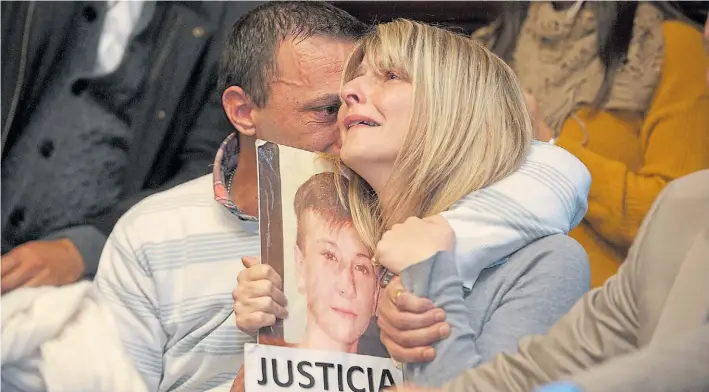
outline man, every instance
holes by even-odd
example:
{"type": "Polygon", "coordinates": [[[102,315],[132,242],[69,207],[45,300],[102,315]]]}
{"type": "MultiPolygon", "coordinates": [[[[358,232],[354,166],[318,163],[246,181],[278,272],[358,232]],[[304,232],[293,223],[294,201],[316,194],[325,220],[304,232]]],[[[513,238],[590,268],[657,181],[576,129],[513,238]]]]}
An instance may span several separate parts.
{"type": "Polygon", "coordinates": [[[218,57],[223,45],[223,37],[234,19],[255,6],[250,3],[213,3],[121,1],[99,2],[2,2],[2,9],[2,227],[2,293],[21,287],[70,284],[84,277],[93,278],[106,239],[119,217],[132,206],[147,196],[207,173],[214,151],[230,129],[221,109],[216,91],[218,57]]]}
{"type": "Polygon", "coordinates": [[[358,350],[360,337],[364,334],[373,316],[377,287],[377,272],[370,259],[371,253],[362,242],[353,224],[348,206],[342,204],[335,190],[335,176],[328,171],[312,176],[297,189],[294,202],[297,226],[296,244],[294,248],[298,291],[305,296],[307,307],[306,325],[303,338],[297,347],[314,349],[369,354],[358,350]]]}
{"type": "Polygon", "coordinates": [[[312,2],[272,2],[259,7],[235,23],[227,39],[220,70],[223,108],[239,136],[228,136],[217,153],[212,175],[202,177],[142,201],[122,218],[107,241],[95,283],[109,302],[125,347],[150,391],[229,389],[241,364],[244,343],[253,341],[254,337],[236,330],[231,293],[242,268],[241,257],[260,254],[257,219],[258,195],[254,141],[259,138],[308,150],[335,152],[339,151],[336,123],[342,66],[356,39],[365,32],[366,26],[344,12],[326,3],[312,2]]]}
{"type": "MultiPolygon", "coordinates": [[[[626,260],[617,273],[602,287],[589,292],[546,335],[529,337],[520,341],[517,355],[500,354],[488,363],[466,372],[442,388],[447,392],[464,392],[505,391],[526,392],[541,386],[539,392],[619,392],[623,391],[664,392],[672,391],[697,392],[709,390],[709,289],[705,281],[709,274],[709,169],[675,180],[662,193],[647,216],[626,260]]],[[[436,355],[429,345],[438,340],[440,327],[432,318],[429,301],[404,293],[400,284],[391,284],[382,295],[380,317],[393,322],[381,323],[383,340],[394,357],[408,362],[424,362],[436,355]]],[[[709,53],[709,19],[708,15],[704,35],[706,48],[709,53]]],[[[401,387],[400,392],[424,391],[414,387],[401,387]]]]}

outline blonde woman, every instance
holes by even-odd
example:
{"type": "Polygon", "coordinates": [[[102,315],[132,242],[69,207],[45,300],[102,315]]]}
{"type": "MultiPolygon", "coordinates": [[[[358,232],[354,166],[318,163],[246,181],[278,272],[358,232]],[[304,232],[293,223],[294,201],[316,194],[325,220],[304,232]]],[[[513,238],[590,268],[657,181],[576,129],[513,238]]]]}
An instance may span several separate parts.
{"type": "Polygon", "coordinates": [[[400,275],[405,288],[418,297],[427,297],[445,312],[451,335],[434,347],[439,353],[431,363],[406,365],[406,378],[415,384],[437,386],[499,352],[513,349],[519,337],[546,330],[588,287],[588,277],[583,256],[576,258],[578,245],[566,237],[556,238],[545,252],[559,251],[572,257],[521,258],[483,271],[468,293],[464,293],[456,264],[454,249],[477,233],[463,231],[449,223],[461,207],[460,202],[508,177],[520,167],[532,142],[532,126],[522,90],[512,70],[499,58],[474,41],[445,30],[405,20],[379,25],[375,32],[361,41],[346,64],[341,94],[344,104],[339,115],[343,143],[340,158],[352,171],[349,198],[354,222],[365,243],[374,248],[376,261],[394,273],[400,275]]]}
{"type": "MultiPolygon", "coordinates": [[[[450,336],[436,347],[440,351],[435,361],[421,367],[406,366],[408,379],[422,384],[437,385],[501,351],[513,350],[519,337],[544,332],[589,288],[587,259],[579,245],[563,234],[537,239],[551,233],[543,217],[551,210],[564,216],[561,233],[579,222],[585,210],[586,171],[570,154],[554,146],[532,142],[532,127],[522,91],[508,66],[477,43],[447,31],[405,20],[380,25],[357,46],[344,68],[341,96],[344,103],[338,118],[343,143],[341,151],[342,168],[351,180],[348,193],[353,221],[364,243],[375,252],[375,262],[400,275],[407,289],[421,297],[428,297],[434,316],[445,313],[450,336]],[[558,170],[543,160],[564,162],[565,167],[558,170]],[[558,173],[568,168],[581,176],[564,176],[558,173]],[[545,167],[546,177],[533,168],[545,167]],[[559,188],[555,181],[567,183],[559,188]],[[536,197],[548,191],[541,200],[536,197]]],[[[265,282],[250,279],[248,270],[241,273],[235,299],[236,322],[241,331],[253,332],[276,321],[276,315],[284,315],[282,294],[252,295],[265,282]]]]}

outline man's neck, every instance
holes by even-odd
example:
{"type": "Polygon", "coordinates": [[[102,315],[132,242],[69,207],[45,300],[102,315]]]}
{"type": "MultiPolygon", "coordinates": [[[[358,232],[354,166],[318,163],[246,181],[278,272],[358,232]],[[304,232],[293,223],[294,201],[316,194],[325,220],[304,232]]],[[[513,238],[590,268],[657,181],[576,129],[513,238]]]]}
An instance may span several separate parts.
{"type": "Polygon", "coordinates": [[[244,135],[239,135],[240,150],[238,160],[238,164],[233,176],[229,194],[230,198],[243,213],[254,217],[258,217],[258,191],[257,168],[257,161],[255,143],[255,139],[244,135]]]}

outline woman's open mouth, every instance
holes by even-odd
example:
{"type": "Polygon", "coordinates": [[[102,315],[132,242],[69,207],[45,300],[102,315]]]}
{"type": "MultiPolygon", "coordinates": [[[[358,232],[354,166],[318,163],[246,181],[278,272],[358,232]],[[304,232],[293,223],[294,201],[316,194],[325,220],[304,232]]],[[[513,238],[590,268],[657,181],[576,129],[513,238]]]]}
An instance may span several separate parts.
{"type": "Polygon", "coordinates": [[[350,115],[344,118],[344,123],[345,129],[348,131],[354,128],[359,127],[376,127],[381,125],[369,117],[359,115],[350,115]]]}

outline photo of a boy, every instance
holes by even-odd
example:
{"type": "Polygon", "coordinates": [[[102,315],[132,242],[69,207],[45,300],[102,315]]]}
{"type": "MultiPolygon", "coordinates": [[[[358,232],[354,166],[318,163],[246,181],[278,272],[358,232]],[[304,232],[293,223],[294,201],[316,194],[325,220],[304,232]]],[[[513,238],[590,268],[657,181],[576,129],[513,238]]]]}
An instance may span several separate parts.
{"type": "MultiPolygon", "coordinates": [[[[372,264],[370,252],[361,241],[354,227],[346,199],[341,201],[335,189],[335,175],[330,172],[323,172],[312,176],[298,188],[294,201],[297,229],[294,257],[298,291],[305,296],[307,307],[306,323],[303,338],[296,347],[353,353],[357,353],[360,339],[367,329],[375,311],[377,288],[377,271],[372,264]]],[[[346,190],[346,179],[342,178],[343,186],[346,190]]]]}

